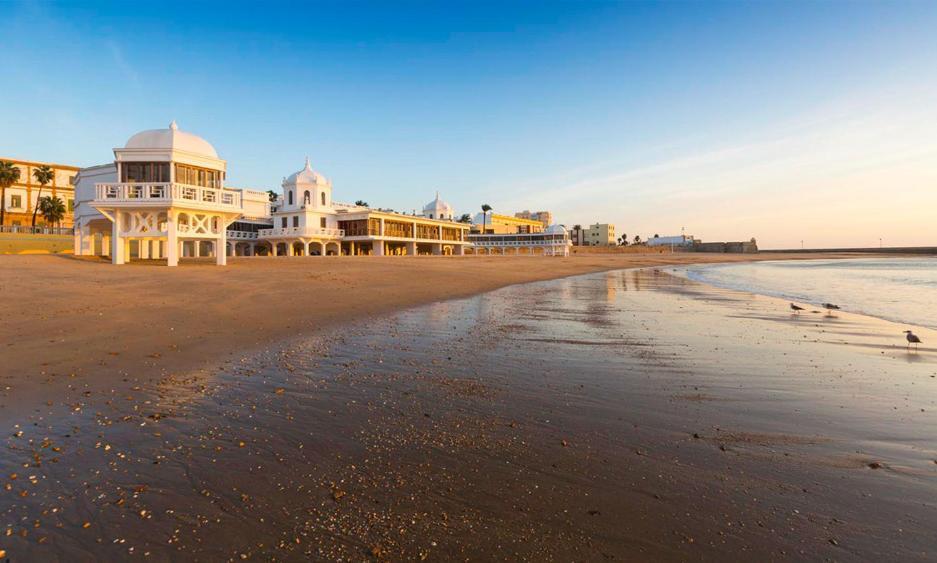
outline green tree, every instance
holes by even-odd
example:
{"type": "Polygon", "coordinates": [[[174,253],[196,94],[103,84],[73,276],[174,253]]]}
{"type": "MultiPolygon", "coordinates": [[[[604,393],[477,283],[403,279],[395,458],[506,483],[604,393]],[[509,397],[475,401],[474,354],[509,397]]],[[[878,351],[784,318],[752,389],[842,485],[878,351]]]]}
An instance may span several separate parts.
{"type": "Polygon", "coordinates": [[[640,235],[635,235],[634,239],[634,244],[639,244],[641,243],[641,239],[640,235]]]}
{"type": "Polygon", "coordinates": [[[482,204],[481,208],[483,212],[483,225],[482,234],[486,234],[487,218],[488,211],[492,211],[492,207],[488,204],[482,204]]]}
{"type": "Polygon", "coordinates": [[[359,199],[359,200],[354,201],[356,206],[365,207],[369,207],[369,206],[368,202],[359,199]]]}
{"type": "Polygon", "coordinates": [[[471,222],[471,218],[470,214],[466,213],[465,212],[458,220],[458,222],[467,224],[471,222]]]}
{"type": "Polygon", "coordinates": [[[5,214],[5,192],[8,187],[19,181],[21,172],[19,168],[15,166],[12,162],[0,161],[0,228],[4,224],[5,214]]]}
{"type": "Polygon", "coordinates": [[[278,194],[273,190],[268,190],[267,193],[269,202],[273,203],[274,202],[278,199],[278,194]]]}
{"type": "Polygon", "coordinates": [[[619,244],[622,246],[626,246],[629,244],[627,234],[622,234],[619,239],[619,244]]]}
{"type": "Polygon", "coordinates": [[[67,210],[63,201],[56,196],[48,197],[49,196],[41,198],[40,203],[40,210],[46,222],[53,225],[58,224],[64,219],[67,210]]]}
{"type": "Polygon", "coordinates": [[[31,224],[34,229],[36,225],[36,220],[39,209],[38,202],[42,201],[42,191],[44,187],[53,181],[54,177],[54,172],[48,165],[42,165],[34,170],[33,173],[34,178],[40,186],[37,198],[37,203],[34,207],[31,224]]]}

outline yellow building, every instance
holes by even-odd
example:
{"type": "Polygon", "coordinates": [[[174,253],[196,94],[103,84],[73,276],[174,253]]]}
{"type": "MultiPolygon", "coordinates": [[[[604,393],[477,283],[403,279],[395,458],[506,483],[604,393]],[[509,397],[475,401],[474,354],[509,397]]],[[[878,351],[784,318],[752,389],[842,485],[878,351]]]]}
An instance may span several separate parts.
{"type": "Polygon", "coordinates": [[[615,226],[612,224],[604,224],[598,223],[589,226],[589,228],[583,230],[582,239],[582,244],[586,246],[613,246],[617,245],[617,240],[615,232],[615,226]]]}
{"type": "Polygon", "coordinates": [[[543,224],[544,228],[546,228],[554,224],[552,213],[549,211],[540,211],[532,212],[528,210],[523,210],[525,211],[515,213],[514,217],[539,221],[543,224]]]}
{"type": "MultiPolygon", "coordinates": [[[[73,223],[74,198],[75,200],[73,180],[79,169],[78,167],[49,163],[11,159],[0,157],[0,161],[10,162],[20,169],[19,181],[5,190],[5,209],[3,226],[31,226],[33,213],[39,197],[54,196],[62,200],[66,207],[66,215],[60,224],[64,228],[71,228],[73,223]],[[35,170],[44,165],[49,166],[54,172],[53,180],[45,186],[40,186],[33,175],[35,170]]],[[[46,224],[41,214],[37,214],[36,221],[37,226],[46,224]]]]}
{"type": "Polygon", "coordinates": [[[543,223],[539,220],[529,219],[493,213],[488,213],[486,218],[480,212],[473,221],[472,230],[473,233],[482,233],[482,229],[485,229],[484,234],[509,234],[540,233],[544,231],[545,227],[543,223]]]}

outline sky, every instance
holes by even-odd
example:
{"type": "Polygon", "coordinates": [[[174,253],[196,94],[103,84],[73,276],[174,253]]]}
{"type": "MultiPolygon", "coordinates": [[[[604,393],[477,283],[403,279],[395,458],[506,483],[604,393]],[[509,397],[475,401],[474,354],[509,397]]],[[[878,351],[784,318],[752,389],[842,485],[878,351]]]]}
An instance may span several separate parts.
{"type": "Polygon", "coordinates": [[[228,164],[228,185],[278,190],[283,177],[302,168],[306,155],[333,183],[335,201],[367,200],[371,205],[408,212],[430,201],[437,191],[461,213],[476,213],[485,202],[501,213],[547,209],[564,225],[614,222],[619,234],[647,236],[687,233],[707,241],[757,239],[762,248],[937,245],[937,3],[931,2],[469,2],[294,2],[137,2],[95,3],[74,1],[62,3],[2,1],[0,156],[87,166],[113,161],[113,150],[138,131],[166,127],[171,120],[211,142],[228,164]]]}

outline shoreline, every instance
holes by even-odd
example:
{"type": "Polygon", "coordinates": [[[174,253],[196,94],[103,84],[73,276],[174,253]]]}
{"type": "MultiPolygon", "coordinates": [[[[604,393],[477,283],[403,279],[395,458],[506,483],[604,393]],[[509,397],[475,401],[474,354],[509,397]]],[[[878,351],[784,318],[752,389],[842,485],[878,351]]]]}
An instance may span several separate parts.
{"type": "Polygon", "coordinates": [[[202,374],[171,373],[127,391],[82,389],[80,402],[55,400],[17,421],[25,434],[8,438],[0,475],[21,473],[8,494],[25,492],[5,513],[14,533],[0,544],[16,557],[80,561],[88,553],[115,558],[149,552],[158,559],[321,558],[459,559],[586,560],[607,557],[658,560],[717,559],[743,556],[927,559],[935,508],[929,499],[937,453],[928,437],[937,430],[932,389],[937,389],[934,352],[905,353],[888,322],[853,314],[793,318],[778,299],[691,282],[652,267],[589,274],[514,286],[463,298],[438,301],[301,333],[202,374]]]}
{"type": "MultiPolygon", "coordinates": [[[[442,300],[464,298],[511,285],[617,269],[688,264],[772,260],[771,254],[727,255],[665,254],[588,255],[565,258],[519,257],[378,258],[370,257],[253,258],[234,260],[225,268],[209,268],[207,263],[189,263],[177,270],[141,263],[118,269],[102,261],[63,256],[0,256],[0,290],[17,298],[8,304],[0,334],[8,359],[0,369],[0,406],[9,413],[42,400],[42,394],[74,389],[77,382],[84,388],[127,388],[155,377],[201,370],[210,370],[287,338],[318,329],[442,300]]],[[[780,259],[801,259],[787,255],[780,259]]]]}

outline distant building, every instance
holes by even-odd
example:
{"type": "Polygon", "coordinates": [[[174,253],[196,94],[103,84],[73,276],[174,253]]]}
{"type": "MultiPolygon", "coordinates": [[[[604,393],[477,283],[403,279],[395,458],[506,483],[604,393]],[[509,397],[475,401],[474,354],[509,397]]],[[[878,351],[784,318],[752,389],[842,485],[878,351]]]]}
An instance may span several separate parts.
{"type": "MultiPolygon", "coordinates": [[[[62,227],[72,228],[73,221],[74,199],[74,178],[79,171],[78,167],[67,165],[9,159],[0,157],[0,161],[10,162],[20,170],[19,181],[5,190],[5,201],[4,226],[31,226],[33,213],[41,193],[41,197],[59,197],[66,207],[66,214],[61,223],[62,227]],[[36,169],[44,165],[49,166],[54,172],[53,181],[42,188],[33,175],[36,169]]],[[[36,221],[36,225],[44,225],[47,221],[38,213],[36,221]]]]}
{"type": "Polygon", "coordinates": [[[581,246],[617,246],[617,239],[615,231],[615,226],[611,224],[596,223],[581,231],[581,246]]]}
{"type": "Polygon", "coordinates": [[[514,233],[504,234],[469,234],[467,238],[472,245],[471,252],[476,255],[524,255],[569,256],[571,243],[567,230],[561,225],[553,225],[541,232],[514,233]]]}
{"type": "Polygon", "coordinates": [[[537,233],[543,232],[546,228],[541,221],[492,213],[488,213],[486,218],[481,212],[474,217],[472,228],[472,233],[485,234],[504,234],[537,233]],[[485,231],[482,233],[483,227],[485,231]]]}
{"type": "Polygon", "coordinates": [[[665,236],[661,237],[657,236],[651,238],[646,241],[646,245],[650,247],[663,246],[685,247],[692,246],[696,242],[692,236],[686,235],[677,235],[673,236],[665,236]]]}
{"type": "Polygon", "coordinates": [[[757,253],[758,251],[756,240],[754,238],[749,241],[733,242],[708,242],[694,241],[694,243],[690,248],[696,252],[719,253],[757,253]]]}
{"type": "Polygon", "coordinates": [[[532,220],[539,221],[544,225],[544,229],[553,224],[553,214],[549,211],[542,211],[532,212],[528,210],[515,213],[515,217],[532,220]]]}
{"type": "Polygon", "coordinates": [[[435,199],[424,206],[423,211],[423,216],[432,219],[451,221],[455,220],[453,208],[450,204],[440,199],[439,193],[437,190],[435,199]]]}

